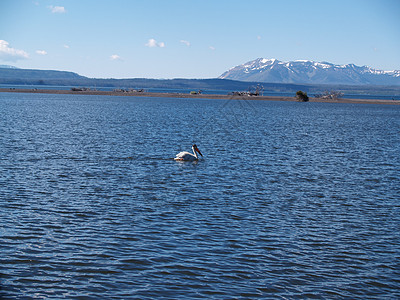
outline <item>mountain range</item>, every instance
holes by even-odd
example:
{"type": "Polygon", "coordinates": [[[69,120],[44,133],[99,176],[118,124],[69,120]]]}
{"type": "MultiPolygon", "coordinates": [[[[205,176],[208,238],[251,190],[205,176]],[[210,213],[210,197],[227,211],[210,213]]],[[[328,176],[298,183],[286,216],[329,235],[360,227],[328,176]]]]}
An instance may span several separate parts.
{"type": "Polygon", "coordinates": [[[51,86],[103,88],[132,88],[137,89],[188,90],[219,91],[229,92],[238,91],[247,91],[251,88],[255,88],[260,83],[263,87],[265,93],[295,93],[300,90],[304,91],[310,94],[322,93],[327,90],[333,90],[348,94],[385,95],[392,95],[400,96],[400,85],[393,85],[389,86],[381,85],[347,85],[339,84],[335,85],[317,84],[272,83],[255,82],[213,78],[207,79],[154,79],[144,78],[116,79],[110,78],[106,79],[96,78],[89,78],[73,72],[51,70],[21,69],[9,66],[4,66],[0,65],[0,87],[20,86],[21,87],[41,87],[51,86]]]}
{"type": "Polygon", "coordinates": [[[318,62],[305,60],[301,60],[285,62],[274,59],[259,58],[237,66],[225,72],[218,78],[225,79],[244,81],[274,83],[311,84],[334,84],[357,85],[400,85],[400,70],[392,71],[387,71],[377,70],[367,66],[357,66],[353,64],[342,65],[338,65],[327,62],[318,62]]]}

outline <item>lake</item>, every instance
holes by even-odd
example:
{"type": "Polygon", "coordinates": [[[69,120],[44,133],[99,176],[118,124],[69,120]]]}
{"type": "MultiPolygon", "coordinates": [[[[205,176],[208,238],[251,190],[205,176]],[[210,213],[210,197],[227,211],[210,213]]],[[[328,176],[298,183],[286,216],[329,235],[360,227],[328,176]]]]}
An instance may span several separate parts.
{"type": "Polygon", "coordinates": [[[251,299],[277,298],[286,299],[311,298],[394,299],[400,297],[400,106],[385,105],[216,100],[0,93],[0,100],[0,218],[0,298],[9,299],[51,298],[84,299],[251,299]],[[177,162],[172,159],[179,151],[191,151],[192,142],[197,144],[205,158],[195,163],[177,162]]]}

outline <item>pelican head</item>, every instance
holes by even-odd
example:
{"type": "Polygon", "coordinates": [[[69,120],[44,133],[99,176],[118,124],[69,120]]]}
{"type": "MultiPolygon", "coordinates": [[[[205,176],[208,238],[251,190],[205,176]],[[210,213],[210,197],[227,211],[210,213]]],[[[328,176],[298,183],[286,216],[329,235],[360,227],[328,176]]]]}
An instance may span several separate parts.
{"type": "Polygon", "coordinates": [[[201,153],[196,144],[193,144],[192,149],[193,147],[193,151],[195,151],[201,155],[203,157],[202,153],[201,153]]]}

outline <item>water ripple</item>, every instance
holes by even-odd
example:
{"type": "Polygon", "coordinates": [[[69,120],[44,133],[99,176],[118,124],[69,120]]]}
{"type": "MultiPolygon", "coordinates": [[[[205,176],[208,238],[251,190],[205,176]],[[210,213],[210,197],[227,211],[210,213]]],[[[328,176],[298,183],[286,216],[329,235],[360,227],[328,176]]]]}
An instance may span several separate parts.
{"type": "Polygon", "coordinates": [[[6,299],[45,298],[186,299],[326,298],[395,299],[400,297],[399,247],[400,185],[398,152],[400,123],[399,108],[385,106],[305,103],[255,102],[256,109],[241,110],[241,105],[233,102],[226,105],[217,100],[200,100],[91,97],[79,97],[67,95],[10,95],[2,93],[0,145],[3,154],[0,160],[0,214],[1,218],[0,237],[0,296],[6,299]],[[179,151],[190,150],[193,135],[206,158],[198,163],[177,163],[172,159],[179,151]],[[178,106],[186,113],[178,113],[178,106]]]}

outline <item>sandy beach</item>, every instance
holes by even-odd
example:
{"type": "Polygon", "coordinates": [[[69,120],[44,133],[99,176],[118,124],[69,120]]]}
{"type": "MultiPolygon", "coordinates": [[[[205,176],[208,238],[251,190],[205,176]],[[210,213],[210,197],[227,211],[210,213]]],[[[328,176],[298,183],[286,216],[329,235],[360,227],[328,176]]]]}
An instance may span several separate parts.
{"type": "MultiPolygon", "coordinates": [[[[42,89],[33,89],[11,88],[0,88],[0,92],[17,93],[26,93],[49,94],[62,94],[85,95],[98,95],[119,96],[142,97],[158,97],[194,99],[220,99],[251,100],[274,101],[299,101],[294,97],[264,96],[248,96],[228,95],[212,94],[166,93],[141,92],[133,91],[104,91],[88,90],[80,91],[64,90],[42,89]]],[[[389,100],[367,99],[348,99],[344,98],[335,100],[331,99],[310,98],[310,102],[341,103],[377,104],[394,105],[400,105],[400,100],[389,100]]]]}

